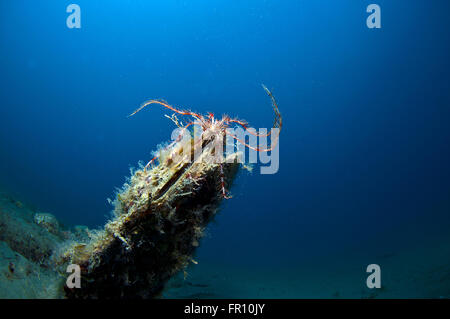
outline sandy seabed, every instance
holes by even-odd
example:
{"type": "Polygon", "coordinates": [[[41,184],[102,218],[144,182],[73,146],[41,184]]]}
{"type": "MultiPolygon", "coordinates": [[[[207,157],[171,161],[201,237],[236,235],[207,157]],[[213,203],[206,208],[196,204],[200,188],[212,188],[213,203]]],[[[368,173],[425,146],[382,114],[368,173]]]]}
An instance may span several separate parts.
{"type": "MultiPolygon", "coordinates": [[[[287,266],[242,265],[237,261],[226,265],[214,263],[204,258],[198,258],[198,264],[189,267],[186,279],[182,273],[171,279],[161,298],[357,298],[450,298],[450,235],[445,232],[437,233],[433,236],[417,237],[414,229],[410,229],[410,234],[415,240],[408,240],[408,234],[403,234],[404,243],[390,246],[385,244],[390,249],[353,249],[330,256],[316,257],[304,262],[293,262],[287,266]],[[369,289],[366,285],[366,266],[372,263],[380,264],[382,288],[378,289],[369,289]]],[[[61,296],[61,276],[56,274],[48,260],[51,253],[68,235],[74,236],[73,229],[66,229],[60,224],[56,230],[37,223],[35,216],[41,213],[4,193],[0,193],[0,298],[57,298],[61,296]]]]}

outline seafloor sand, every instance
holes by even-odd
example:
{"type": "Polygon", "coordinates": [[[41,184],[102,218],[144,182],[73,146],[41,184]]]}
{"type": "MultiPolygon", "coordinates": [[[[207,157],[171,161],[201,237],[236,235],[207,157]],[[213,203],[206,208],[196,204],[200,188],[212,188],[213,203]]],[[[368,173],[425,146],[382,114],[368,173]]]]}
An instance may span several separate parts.
{"type": "Polygon", "coordinates": [[[401,234],[395,231],[385,234],[383,243],[378,240],[366,243],[360,247],[330,256],[317,257],[306,262],[298,262],[287,267],[265,267],[261,265],[257,267],[245,267],[237,263],[227,266],[203,262],[201,258],[197,259],[200,264],[190,267],[186,281],[180,276],[171,281],[163,297],[172,298],[367,298],[450,298],[450,235],[445,231],[432,235],[427,226],[421,227],[422,233],[417,234],[417,224],[412,223],[410,227],[405,228],[401,234]],[[366,267],[373,262],[381,266],[381,289],[369,289],[366,285],[367,276],[366,267]]]}
{"type": "Polygon", "coordinates": [[[238,265],[232,266],[215,265],[201,262],[190,268],[188,277],[184,280],[180,277],[173,279],[163,297],[170,298],[359,298],[450,298],[450,238],[435,238],[426,243],[397,252],[376,256],[376,263],[380,264],[382,285],[380,289],[367,289],[365,267],[374,261],[365,253],[350,253],[346,255],[311,260],[308,264],[294,265],[285,268],[281,267],[271,268],[256,267],[246,268],[238,265]]]}
{"type": "MultiPolygon", "coordinates": [[[[162,298],[450,298],[450,236],[444,227],[442,232],[431,235],[433,231],[426,231],[426,227],[421,227],[422,235],[418,234],[413,222],[410,228],[400,234],[394,231],[385,235],[383,244],[375,239],[373,243],[366,243],[360,247],[332,255],[312,258],[307,261],[296,262],[288,266],[265,266],[263,262],[257,266],[244,266],[237,260],[227,265],[215,264],[200,256],[197,260],[199,264],[190,266],[186,280],[181,274],[169,282],[168,288],[163,294],[162,298]],[[368,289],[365,284],[367,274],[364,267],[374,262],[381,266],[382,289],[368,289]]],[[[0,298],[50,298],[59,297],[58,289],[61,285],[61,277],[55,273],[48,262],[49,254],[68,236],[74,236],[77,232],[65,230],[60,224],[57,229],[36,223],[35,216],[39,212],[3,193],[0,193],[0,298]]]]}

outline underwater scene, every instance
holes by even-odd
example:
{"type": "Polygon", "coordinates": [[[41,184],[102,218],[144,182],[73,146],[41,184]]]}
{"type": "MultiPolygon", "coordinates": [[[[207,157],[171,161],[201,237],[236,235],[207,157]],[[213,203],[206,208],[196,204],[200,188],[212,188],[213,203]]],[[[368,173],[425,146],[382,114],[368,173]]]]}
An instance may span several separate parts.
{"type": "Polygon", "coordinates": [[[447,21],[450,1],[376,0],[372,1],[294,0],[205,1],[97,0],[50,1],[3,0],[0,5],[0,299],[150,299],[248,299],[450,299],[450,29],[447,21]]]}

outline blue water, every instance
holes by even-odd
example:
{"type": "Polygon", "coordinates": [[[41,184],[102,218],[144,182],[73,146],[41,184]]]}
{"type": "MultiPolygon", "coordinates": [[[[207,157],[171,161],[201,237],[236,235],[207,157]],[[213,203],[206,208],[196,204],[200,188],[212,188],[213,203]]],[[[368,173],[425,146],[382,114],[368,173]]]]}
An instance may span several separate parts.
{"type": "Polygon", "coordinates": [[[366,7],[371,1],[120,1],[76,0],[81,9],[81,29],[68,29],[66,23],[68,1],[0,1],[0,188],[16,195],[39,210],[52,213],[68,225],[84,224],[94,228],[103,225],[112,208],[107,202],[129,174],[129,168],[149,159],[159,143],[169,140],[174,124],[164,117],[169,111],[156,107],[148,109],[131,118],[126,116],[147,99],[162,98],[174,105],[204,113],[226,114],[247,120],[254,127],[269,127],[274,121],[269,99],[259,85],[265,82],[277,99],[284,123],[280,141],[280,168],[277,174],[242,173],[231,190],[233,199],[227,201],[199,251],[203,259],[222,263],[255,265],[262,264],[284,265],[351,249],[370,241],[388,247],[393,243],[384,241],[385,232],[400,234],[406,229],[415,229],[418,237],[425,233],[448,232],[450,221],[450,86],[448,1],[376,1],[381,7],[382,29],[368,29],[366,7]]]}

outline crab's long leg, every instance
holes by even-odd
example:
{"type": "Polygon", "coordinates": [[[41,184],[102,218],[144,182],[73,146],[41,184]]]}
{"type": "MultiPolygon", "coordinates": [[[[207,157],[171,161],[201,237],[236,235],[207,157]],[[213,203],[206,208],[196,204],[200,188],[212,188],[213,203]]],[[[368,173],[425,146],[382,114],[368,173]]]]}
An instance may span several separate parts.
{"type": "Polygon", "coordinates": [[[248,130],[248,123],[235,119],[230,119],[229,121],[230,123],[234,123],[238,124],[244,128],[244,130],[245,130],[250,134],[257,137],[266,137],[270,135],[271,133],[271,131],[269,131],[269,133],[264,134],[260,134],[252,132],[251,130],[248,130]]]}
{"type": "Polygon", "coordinates": [[[155,160],[159,157],[159,154],[154,157],[145,165],[144,170],[145,171],[147,171],[148,168],[153,162],[155,160]]]}
{"type": "MultiPolygon", "coordinates": [[[[271,151],[275,148],[276,144],[277,143],[272,144],[271,147],[265,149],[251,146],[243,141],[244,140],[239,139],[239,138],[232,134],[226,133],[230,136],[239,142],[243,145],[253,150],[260,152],[266,152],[271,151]]],[[[276,141],[277,142],[278,140],[278,136],[276,141]]]]}
{"type": "Polygon", "coordinates": [[[261,84],[263,88],[271,99],[273,109],[275,113],[274,125],[272,126],[275,128],[279,128],[281,132],[282,124],[282,117],[280,112],[276,101],[271,91],[263,84],[261,84]]]}
{"type": "MultiPolygon", "coordinates": [[[[273,150],[278,142],[279,134],[281,130],[282,126],[282,117],[279,111],[277,103],[271,91],[262,83],[263,90],[264,89],[271,99],[273,108],[275,113],[275,116],[273,128],[278,130],[278,134],[275,140],[269,148],[261,149],[263,148],[253,147],[243,141],[236,136],[228,133],[228,135],[238,141],[245,146],[253,150],[260,152],[267,152],[273,150]]],[[[265,134],[259,134],[255,133],[248,129],[248,123],[238,120],[229,120],[230,123],[236,123],[240,125],[250,134],[259,137],[266,137],[272,134],[272,130],[265,134]]]]}
{"type": "Polygon", "coordinates": [[[202,116],[194,112],[188,111],[179,110],[175,108],[164,102],[157,100],[151,100],[142,104],[141,106],[128,116],[129,117],[133,116],[147,106],[153,104],[158,104],[171,110],[179,114],[184,115],[189,115],[201,120],[204,118],[202,116]]]}
{"type": "MultiPolygon", "coordinates": [[[[262,85],[263,89],[264,89],[271,99],[272,105],[275,115],[274,121],[273,128],[277,128],[281,130],[282,126],[282,117],[279,111],[277,103],[271,91],[263,84],[262,85]]],[[[265,134],[261,134],[255,133],[249,130],[248,129],[248,123],[245,122],[240,120],[234,119],[230,119],[229,122],[231,123],[235,123],[240,125],[250,134],[257,137],[266,137],[270,135],[272,131],[269,131],[269,132],[265,134]]]]}
{"type": "Polygon", "coordinates": [[[223,167],[222,163],[220,163],[219,166],[220,170],[220,174],[221,184],[222,195],[224,199],[229,199],[233,197],[229,195],[227,195],[227,192],[225,188],[225,181],[223,167]]]}

